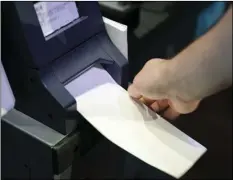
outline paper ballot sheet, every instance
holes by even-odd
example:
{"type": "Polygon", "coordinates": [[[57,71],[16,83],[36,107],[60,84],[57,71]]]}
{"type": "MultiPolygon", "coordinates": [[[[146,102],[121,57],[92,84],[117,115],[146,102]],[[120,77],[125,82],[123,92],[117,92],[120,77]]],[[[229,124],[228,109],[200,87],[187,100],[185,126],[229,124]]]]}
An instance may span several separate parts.
{"type": "MultiPolygon", "coordinates": [[[[124,89],[112,81],[108,82],[104,81],[93,88],[76,96],[77,110],[102,134],[112,142],[133,155],[150,165],[157,168],[166,173],[176,178],[179,178],[190,169],[199,158],[206,152],[206,148],[182,132],[144,105],[132,99],[124,89]]],[[[103,71],[101,71],[101,72],[103,76],[103,71]]]]}

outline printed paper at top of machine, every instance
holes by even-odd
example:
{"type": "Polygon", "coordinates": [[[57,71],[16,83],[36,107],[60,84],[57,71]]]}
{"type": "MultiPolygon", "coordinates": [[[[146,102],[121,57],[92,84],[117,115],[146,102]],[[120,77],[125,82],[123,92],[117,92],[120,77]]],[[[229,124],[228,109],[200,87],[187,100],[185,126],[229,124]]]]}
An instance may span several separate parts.
{"type": "Polygon", "coordinates": [[[61,28],[69,24],[75,20],[79,18],[79,15],[77,7],[75,2],[38,2],[34,4],[34,6],[39,22],[44,36],[47,37],[46,36],[50,35],[61,28]]]}

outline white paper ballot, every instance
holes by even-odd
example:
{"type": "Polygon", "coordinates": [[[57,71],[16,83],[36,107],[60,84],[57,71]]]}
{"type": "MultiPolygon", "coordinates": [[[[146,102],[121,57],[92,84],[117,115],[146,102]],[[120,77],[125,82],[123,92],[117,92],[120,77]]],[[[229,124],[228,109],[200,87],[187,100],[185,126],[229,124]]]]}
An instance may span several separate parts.
{"type": "Polygon", "coordinates": [[[106,83],[90,90],[81,95],[76,97],[77,109],[98,131],[111,141],[123,149],[145,162],[176,178],[179,178],[192,167],[197,160],[206,152],[206,148],[176,128],[144,105],[134,101],[129,96],[126,90],[114,83],[106,83]]]}

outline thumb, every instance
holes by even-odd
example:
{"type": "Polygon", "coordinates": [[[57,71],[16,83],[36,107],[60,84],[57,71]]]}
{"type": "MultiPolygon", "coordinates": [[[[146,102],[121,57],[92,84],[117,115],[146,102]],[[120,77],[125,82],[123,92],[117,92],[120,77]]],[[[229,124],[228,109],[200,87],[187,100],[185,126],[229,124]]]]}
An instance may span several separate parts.
{"type": "Polygon", "coordinates": [[[128,88],[128,92],[130,96],[134,98],[139,99],[143,96],[142,95],[134,85],[135,84],[131,84],[128,88]]]}

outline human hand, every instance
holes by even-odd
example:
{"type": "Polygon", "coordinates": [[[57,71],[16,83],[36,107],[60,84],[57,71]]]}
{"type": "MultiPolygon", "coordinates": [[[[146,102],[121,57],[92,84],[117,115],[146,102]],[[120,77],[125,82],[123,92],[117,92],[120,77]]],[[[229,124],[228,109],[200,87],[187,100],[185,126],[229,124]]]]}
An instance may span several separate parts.
{"type": "Polygon", "coordinates": [[[165,118],[171,120],[175,119],[181,114],[185,114],[193,112],[198,106],[200,101],[185,101],[182,96],[182,92],[176,82],[176,77],[172,72],[171,61],[160,59],[153,59],[148,61],[142,69],[136,76],[133,81],[133,83],[129,86],[128,91],[130,96],[140,100],[153,110],[158,113],[165,118]]]}

